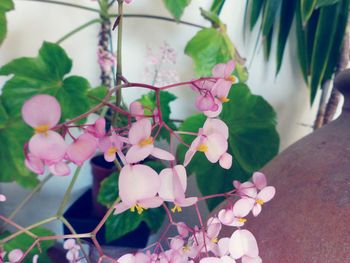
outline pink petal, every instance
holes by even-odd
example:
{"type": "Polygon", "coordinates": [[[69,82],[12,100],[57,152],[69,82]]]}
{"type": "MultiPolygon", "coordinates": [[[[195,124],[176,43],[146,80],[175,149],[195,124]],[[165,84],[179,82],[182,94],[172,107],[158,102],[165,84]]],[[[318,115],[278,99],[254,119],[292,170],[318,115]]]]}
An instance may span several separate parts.
{"type": "Polygon", "coordinates": [[[25,163],[26,167],[33,172],[37,174],[43,174],[45,171],[45,166],[43,161],[42,160],[31,153],[28,153],[26,156],[25,163]]]}
{"type": "Polygon", "coordinates": [[[106,123],[105,118],[101,117],[100,117],[95,121],[94,125],[90,126],[87,128],[87,132],[88,132],[97,138],[103,138],[106,134],[106,123]]]}
{"type": "Polygon", "coordinates": [[[248,197],[255,198],[257,194],[257,189],[253,183],[249,182],[245,182],[239,185],[241,186],[238,188],[238,192],[243,195],[248,197]]]}
{"type": "Polygon", "coordinates": [[[129,141],[130,143],[134,145],[139,143],[143,140],[148,138],[151,136],[152,126],[150,120],[145,118],[145,119],[138,120],[138,121],[133,124],[129,131],[129,137],[128,135],[129,141]]]}
{"type": "Polygon", "coordinates": [[[59,122],[61,115],[61,108],[59,103],[54,96],[46,95],[40,94],[42,95],[37,95],[32,97],[25,102],[22,108],[22,116],[25,122],[32,127],[35,128],[42,125],[48,125],[48,128],[52,128],[59,122]]]}
{"type": "Polygon", "coordinates": [[[185,243],[183,239],[180,237],[175,237],[171,239],[170,244],[170,248],[175,250],[179,250],[183,248],[185,243]]]}
{"type": "Polygon", "coordinates": [[[218,220],[216,221],[215,221],[209,224],[207,228],[207,235],[209,239],[216,238],[219,234],[221,230],[222,226],[220,221],[218,220]]]}
{"type": "Polygon", "coordinates": [[[186,167],[189,164],[193,157],[196,152],[195,150],[190,149],[186,152],[184,160],[184,164],[182,164],[186,167]]]}
{"type": "Polygon", "coordinates": [[[103,137],[98,140],[98,145],[101,151],[104,152],[108,150],[109,148],[113,146],[111,140],[109,136],[105,136],[107,137],[103,137]]]}
{"type": "Polygon", "coordinates": [[[129,163],[136,163],[141,161],[148,157],[153,151],[154,147],[153,144],[146,145],[144,146],[140,146],[137,144],[135,145],[133,145],[128,151],[126,155],[126,161],[129,163]]]}
{"type": "Polygon", "coordinates": [[[107,151],[104,153],[104,157],[105,161],[110,162],[114,162],[114,161],[116,158],[116,154],[112,153],[114,154],[112,154],[107,151]]]}
{"type": "Polygon", "coordinates": [[[159,197],[152,197],[150,198],[140,199],[138,202],[139,205],[145,208],[155,208],[161,206],[164,200],[159,197]]]}
{"type": "Polygon", "coordinates": [[[29,151],[34,155],[43,160],[47,162],[53,162],[61,160],[64,156],[66,152],[67,146],[64,140],[61,135],[53,131],[48,131],[44,134],[35,134],[30,140],[28,145],[29,147],[29,151]]]}
{"type": "Polygon", "coordinates": [[[159,191],[159,196],[165,200],[165,201],[184,200],[185,196],[185,194],[184,193],[187,187],[187,177],[185,168],[181,165],[178,165],[173,168],[169,168],[163,169],[159,175],[161,183],[159,191]]]}
{"type": "Polygon", "coordinates": [[[78,138],[75,142],[68,146],[67,151],[67,155],[70,161],[74,163],[79,166],[83,164],[86,160],[90,159],[95,153],[98,146],[98,144],[96,138],[88,133],[85,133],[78,137],[78,138]]]}
{"type": "Polygon", "coordinates": [[[253,208],[255,202],[253,199],[247,198],[240,198],[234,205],[233,210],[233,214],[237,217],[242,218],[248,215],[249,213],[253,208]]]}
{"type": "Polygon", "coordinates": [[[230,226],[235,218],[235,216],[232,209],[223,209],[219,211],[218,216],[219,219],[222,224],[230,226]]]}
{"type": "Polygon", "coordinates": [[[222,105],[221,101],[220,101],[217,99],[215,99],[215,102],[218,106],[217,110],[211,111],[206,111],[202,112],[208,117],[211,118],[215,118],[219,116],[222,110],[222,105]]]}
{"type": "Polygon", "coordinates": [[[257,257],[259,253],[259,252],[256,240],[252,233],[250,231],[243,229],[244,230],[238,229],[232,235],[230,239],[229,248],[230,254],[234,259],[238,259],[244,256],[257,257]]]}
{"type": "Polygon", "coordinates": [[[117,262],[122,263],[137,263],[134,255],[130,254],[126,254],[124,255],[117,260],[117,262]]]}
{"type": "Polygon", "coordinates": [[[213,87],[213,89],[212,94],[218,98],[220,99],[227,98],[229,94],[229,92],[232,86],[232,82],[224,79],[219,79],[213,87]]]}
{"type": "Polygon", "coordinates": [[[252,212],[252,214],[256,217],[260,214],[262,210],[262,206],[261,205],[256,203],[253,207],[252,212]]]}
{"type": "Polygon", "coordinates": [[[13,250],[8,254],[8,258],[10,262],[11,263],[19,262],[23,255],[23,252],[19,249],[15,249],[13,250]]]}
{"type": "Polygon", "coordinates": [[[230,169],[232,165],[232,155],[230,155],[230,154],[226,152],[227,153],[225,153],[220,157],[219,162],[220,166],[225,169],[230,169]]]}
{"type": "Polygon", "coordinates": [[[227,62],[226,65],[224,74],[225,78],[229,77],[233,72],[235,68],[235,66],[236,64],[234,60],[231,60],[227,62]]]}
{"type": "Polygon", "coordinates": [[[6,196],[2,194],[0,194],[0,202],[5,202],[6,200],[6,196]]]}
{"type": "Polygon", "coordinates": [[[39,256],[36,254],[35,254],[32,259],[32,263],[37,263],[38,261],[39,256]]]}
{"type": "Polygon", "coordinates": [[[76,243],[75,239],[69,238],[71,239],[66,239],[64,242],[63,247],[64,249],[69,250],[73,249],[76,245],[76,243]]]}
{"type": "Polygon", "coordinates": [[[209,92],[203,96],[201,95],[196,97],[196,101],[195,104],[196,108],[200,111],[206,111],[210,110],[211,111],[216,110],[218,106],[215,103],[214,98],[209,92]]]}
{"type": "Polygon", "coordinates": [[[171,161],[175,160],[175,157],[170,153],[169,152],[159,148],[154,147],[152,150],[151,155],[159,159],[171,161]]]}
{"type": "Polygon", "coordinates": [[[215,77],[219,78],[223,78],[227,77],[225,75],[226,64],[222,63],[218,64],[212,69],[212,75],[215,77]]]}
{"type": "Polygon", "coordinates": [[[188,236],[189,232],[188,228],[189,230],[189,227],[183,222],[178,222],[176,225],[178,233],[180,233],[178,234],[184,238],[188,236]]]}
{"type": "Polygon", "coordinates": [[[219,133],[220,134],[226,139],[228,139],[229,134],[229,130],[227,125],[226,124],[226,123],[219,119],[207,118],[203,126],[203,133],[206,135],[210,135],[215,133],[219,133]]]}
{"type": "Polygon", "coordinates": [[[121,202],[114,206],[115,210],[114,209],[114,214],[118,214],[122,213],[130,208],[130,206],[125,204],[122,202],[121,202]]]}
{"type": "Polygon", "coordinates": [[[222,263],[221,259],[216,257],[205,257],[207,258],[203,258],[198,262],[201,263],[222,263]]]}
{"type": "Polygon", "coordinates": [[[259,192],[256,198],[257,199],[259,199],[265,202],[267,202],[271,200],[274,196],[276,192],[275,187],[271,186],[268,186],[266,187],[259,192]]]}
{"type": "Polygon", "coordinates": [[[216,163],[222,155],[226,152],[228,148],[228,144],[226,139],[220,134],[216,133],[215,133],[208,136],[207,137],[207,141],[206,139],[205,143],[208,147],[208,149],[205,153],[206,156],[209,161],[213,163],[216,163]]]}
{"type": "Polygon", "coordinates": [[[188,207],[193,205],[198,202],[198,198],[196,197],[190,197],[186,198],[182,200],[180,201],[182,202],[177,202],[176,200],[176,204],[182,207],[188,207]]]}
{"type": "Polygon", "coordinates": [[[239,189],[241,184],[241,182],[237,180],[234,180],[233,182],[233,186],[237,189],[239,189]]]}
{"type": "Polygon", "coordinates": [[[266,177],[263,173],[259,172],[255,172],[254,174],[253,172],[252,180],[256,187],[260,190],[267,186],[267,182],[266,177]]]}
{"type": "Polygon", "coordinates": [[[262,263],[262,260],[259,256],[254,258],[252,257],[244,256],[242,259],[242,263],[262,263]]]}
{"type": "Polygon", "coordinates": [[[220,256],[223,256],[228,255],[229,251],[228,250],[229,246],[230,238],[226,237],[225,238],[221,238],[218,242],[218,244],[220,256]]]}
{"type": "Polygon", "coordinates": [[[236,263],[236,261],[232,258],[228,256],[223,256],[222,258],[221,256],[222,263],[236,263]]]}
{"type": "Polygon", "coordinates": [[[53,174],[59,176],[66,176],[70,174],[70,169],[68,165],[64,162],[58,162],[60,163],[53,164],[49,166],[49,171],[53,174]]]}
{"type": "Polygon", "coordinates": [[[143,118],[144,118],[144,109],[143,105],[139,102],[137,101],[135,101],[130,104],[129,109],[130,113],[137,119],[135,120],[139,120],[143,118]]]}
{"type": "Polygon", "coordinates": [[[155,197],[158,192],[160,185],[160,179],[158,174],[151,168],[145,165],[137,164],[139,165],[125,165],[122,169],[120,173],[119,180],[119,193],[121,200],[127,204],[132,204],[137,203],[137,201],[155,197]]]}

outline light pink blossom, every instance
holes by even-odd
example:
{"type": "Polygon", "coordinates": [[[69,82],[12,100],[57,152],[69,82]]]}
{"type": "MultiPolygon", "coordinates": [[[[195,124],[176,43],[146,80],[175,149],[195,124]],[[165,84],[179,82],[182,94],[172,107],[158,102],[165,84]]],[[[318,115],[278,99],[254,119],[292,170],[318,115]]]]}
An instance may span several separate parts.
{"type": "Polygon", "coordinates": [[[253,258],[254,258],[258,257],[259,253],[258,245],[254,236],[250,231],[243,229],[239,229],[234,232],[230,238],[229,247],[230,256],[235,259],[238,259],[243,257],[246,256],[253,258]]]}
{"type": "Polygon", "coordinates": [[[97,119],[93,125],[87,127],[86,131],[91,134],[95,137],[97,138],[101,138],[105,137],[106,133],[106,122],[105,118],[101,117],[97,119]]]}
{"type": "Polygon", "coordinates": [[[74,163],[79,166],[83,164],[86,160],[90,159],[95,153],[98,146],[98,143],[96,138],[92,135],[88,133],[87,133],[80,135],[73,143],[69,145],[66,152],[68,159],[74,163]]]}
{"type": "Polygon", "coordinates": [[[123,147],[123,142],[122,138],[114,133],[111,136],[107,136],[100,139],[99,140],[99,146],[100,150],[104,152],[104,159],[108,162],[112,162],[116,159],[116,155],[119,151],[120,154],[123,147]]]}

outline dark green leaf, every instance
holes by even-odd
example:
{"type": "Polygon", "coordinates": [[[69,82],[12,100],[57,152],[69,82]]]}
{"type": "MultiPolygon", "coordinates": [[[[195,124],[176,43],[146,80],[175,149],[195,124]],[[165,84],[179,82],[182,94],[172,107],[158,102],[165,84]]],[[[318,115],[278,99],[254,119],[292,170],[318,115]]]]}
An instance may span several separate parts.
{"type": "Polygon", "coordinates": [[[77,116],[89,109],[89,102],[87,98],[86,93],[90,86],[87,80],[81,77],[73,76],[63,79],[63,76],[71,70],[72,63],[62,48],[55,44],[45,42],[41,48],[38,57],[34,58],[29,58],[25,57],[14,60],[3,66],[0,70],[0,75],[8,75],[13,74],[12,78],[6,82],[3,88],[3,100],[4,106],[8,113],[12,117],[18,117],[24,101],[37,94],[48,94],[56,97],[60,103],[62,108],[62,119],[68,119],[77,116]]]}
{"type": "Polygon", "coordinates": [[[109,176],[101,182],[100,189],[98,195],[98,202],[103,205],[107,207],[109,207],[117,200],[118,196],[118,182],[119,174],[115,172],[109,176]]]}
{"type": "Polygon", "coordinates": [[[269,34],[265,36],[263,36],[263,40],[264,54],[266,60],[268,60],[270,56],[272,46],[273,36],[273,28],[271,28],[271,30],[269,34]]]}
{"type": "MultiPolygon", "coordinates": [[[[277,154],[279,145],[279,138],[276,129],[276,115],[273,109],[262,97],[251,94],[248,87],[244,84],[237,84],[232,87],[229,97],[230,101],[224,105],[223,111],[220,118],[229,126],[229,151],[233,156],[234,164],[230,170],[224,170],[217,164],[210,164],[203,153],[196,153],[188,167],[188,174],[195,174],[200,189],[203,195],[221,193],[232,189],[232,180],[239,180],[243,181],[248,179],[254,171],[258,170],[277,154]]],[[[185,120],[185,122],[178,128],[182,131],[198,132],[198,129],[202,127],[206,119],[204,115],[196,115],[185,120]]],[[[183,160],[187,148],[180,144],[178,151],[180,162],[183,160]]],[[[209,209],[213,209],[222,199],[212,199],[208,201],[209,209]]],[[[185,142],[190,144],[194,138],[193,136],[185,135],[182,137],[185,142]]]]}
{"type": "Polygon", "coordinates": [[[317,2],[317,0],[300,0],[301,2],[301,12],[303,24],[305,25],[311,16],[316,6],[317,2]]]}
{"type": "Polygon", "coordinates": [[[14,9],[14,5],[12,0],[1,0],[0,3],[0,45],[1,45],[5,38],[7,33],[7,22],[5,13],[14,9]]]}
{"type": "Polygon", "coordinates": [[[282,64],[283,56],[288,36],[290,31],[294,16],[295,12],[296,5],[296,1],[292,0],[283,0],[281,9],[280,22],[279,30],[278,34],[277,51],[277,66],[276,73],[278,74],[280,70],[282,64]]]}
{"type": "Polygon", "coordinates": [[[342,5],[338,4],[324,7],[320,9],[320,14],[317,26],[312,56],[311,63],[311,104],[312,104],[316,95],[319,86],[324,76],[327,66],[331,52],[332,47],[337,29],[337,23],[330,23],[329,20],[330,17],[338,17],[340,13],[342,5]]]}
{"type": "Polygon", "coordinates": [[[317,0],[316,8],[319,8],[325,6],[332,5],[339,2],[341,0],[317,0]]]}
{"type": "Polygon", "coordinates": [[[90,103],[90,107],[91,105],[92,107],[98,104],[104,99],[108,92],[108,88],[104,86],[100,86],[100,87],[93,88],[88,90],[87,95],[89,99],[90,103]]]}
{"type": "MultiPolygon", "coordinates": [[[[252,0],[251,3],[250,21],[250,29],[251,31],[254,27],[259,17],[261,12],[262,12],[263,6],[264,1],[262,0],[252,0]]],[[[248,4],[249,4],[248,0],[247,3],[248,4]]]]}
{"type": "Polygon", "coordinates": [[[191,0],[163,0],[164,5],[176,20],[180,20],[185,8],[190,4],[191,0]]]}
{"type": "MultiPolygon", "coordinates": [[[[7,254],[11,251],[15,249],[20,249],[24,252],[30,247],[35,240],[30,236],[24,233],[19,235],[13,239],[5,243],[3,247],[7,254]]],[[[33,256],[37,254],[39,258],[38,262],[45,262],[50,263],[49,259],[46,254],[47,249],[54,245],[55,241],[53,240],[47,241],[40,241],[40,247],[42,251],[40,251],[36,245],[24,260],[23,263],[32,263],[33,256]]],[[[31,230],[32,233],[40,237],[49,236],[54,236],[55,234],[49,230],[42,228],[36,228],[31,230]]],[[[9,232],[5,232],[5,234],[1,235],[0,238],[4,238],[10,234],[9,232]]]]}
{"type": "Polygon", "coordinates": [[[211,6],[210,11],[216,13],[214,14],[220,15],[221,11],[226,0],[213,0],[213,2],[211,6]]]}
{"type": "Polygon", "coordinates": [[[271,33],[271,29],[272,29],[275,22],[275,19],[277,15],[277,12],[281,4],[281,0],[268,0],[264,1],[266,2],[264,6],[262,21],[262,34],[263,36],[267,36],[271,33]]]}

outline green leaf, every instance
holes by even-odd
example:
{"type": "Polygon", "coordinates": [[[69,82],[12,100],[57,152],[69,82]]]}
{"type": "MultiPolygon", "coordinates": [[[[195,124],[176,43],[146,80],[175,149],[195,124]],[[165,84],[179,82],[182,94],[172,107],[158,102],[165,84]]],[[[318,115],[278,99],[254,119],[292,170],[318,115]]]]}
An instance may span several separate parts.
{"type": "Polygon", "coordinates": [[[321,7],[335,4],[339,2],[341,0],[317,0],[316,8],[320,8],[321,7]]]}
{"type": "MultiPolygon", "coordinates": [[[[234,163],[230,169],[226,170],[222,168],[217,164],[212,164],[208,161],[203,153],[197,152],[188,167],[188,174],[195,174],[199,188],[203,195],[222,193],[232,189],[232,180],[246,181],[254,171],[258,170],[263,166],[277,154],[279,145],[279,138],[276,129],[276,115],[272,107],[260,96],[252,95],[245,84],[234,84],[229,95],[230,101],[224,104],[223,113],[219,116],[229,126],[229,153],[233,155],[234,163]]],[[[182,131],[198,132],[198,129],[202,127],[206,117],[201,114],[187,118],[178,129],[182,131]]],[[[222,199],[209,199],[207,203],[210,210],[214,209],[219,204],[222,199]]],[[[184,159],[184,155],[187,150],[186,146],[180,145],[178,149],[178,154],[180,162],[184,159]]],[[[189,145],[195,136],[183,135],[182,138],[189,145]]]]}
{"type": "Polygon", "coordinates": [[[211,6],[210,11],[218,15],[220,15],[221,11],[226,0],[213,0],[213,2],[211,6]]]}
{"type": "Polygon", "coordinates": [[[227,37],[220,31],[213,28],[207,28],[199,31],[187,44],[185,48],[185,53],[190,56],[194,59],[195,70],[198,76],[207,76],[211,75],[211,71],[214,66],[219,63],[223,63],[228,61],[234,57],[234,54],[232,54],[232,43],[227,42],[227,37]]]}
{"type": "MultiPolygon", "coordinates": [[[[170,116],[171,112],[170,103],[178,98],[173,94],[169,92],[165,91],[160,91],[160,100],[162,116],[163,120],[168,126],[174,130],[176,130],[176,126],[174,122],[170,121],[170,116]]],[[[139,101],[145,108],[145,114],[147,115],[151,115],[156,107],[156,96],[154,91],[152,91],[142,96],[139,101]]],[[[164,128],[162,128],[157,139],[165,139],[168,141],[170,140],[170,136],[168,131],[164,128]]]]}
{"type": "Polygon", "coordinates": [[[290,31],[294,16],[295,12],[296,5],[296,1],[287,0],[283,0],[281,9],[280,22],[279,30],[278,34],[277,51],[277,65],[276,74],[278,74],[281,68],[284,52],[288,36],[290,31]]]}
{"type": "Polygon", "coordinates": [[[38,57],[34,58],[25,57],[14,60],[3,66],[0,70],[0,75],[8,75],[13,74],[12,78],[6,82],[3,88],[3,100],[4,106],[8,113],[12,117],[18,117],[24,101],[35,95],[43,93],[55,96],[61,105],[62,111],[62,119],[68,119],[77,116],[88,110],[89,106],[89,102],[87,96],[87,91],[90,87],[88,81],[81,77],[76,76],[64,77],[72,69],[72,62],[63,49],[55,44],[45,42],[39,51],[38,57]]]}
{"type": "MultiPolygon", "coordinates": [[[[252,30],[257,22],[261,12],[262,12],[263,8],[263,5],[264,1],[262,0],[252,0],[251,3],[250,21],[250,30],[252,30]]],[[[248,4],[249,4],[248,0],[247,3],[248,4]]]]}
{"type": "Polygon", "coordinates": [[[268,35],[264,36],[263,39],[264,55],[266,60],[268,60],[270,56],[272,46],[273,36],[273,29],[272,27],[268,35]]]}
{"type": "Polygon", "coordinates": [[[213,27],[217,28],[223,25],[220,19],[216,13],[211,11],[207,11],[202,8],[200,8],[201,14],[204,18],[211,22],[213,27]]]}
{"type": "Polygon", "coordinates": [[[89,99],[90,105],[90,107],[96,106],[98,104],[104,99],[108,92],[108,88],[105,86],[98,86],[100,87],[93,88],[88,90],[87,95],[89,99]]]}
{"type": "Polygon", "coordinates": [[[15,180],[21,185],[25,187],[34,187],[38,182],[37,176],[29,171],[24,164],[24,158],[25,160],[23,149],[24,145],[29,139],[32,136],[33,132],[31,128],[23,123],[21,119],[18,118],[14,119],[10,119],[2,103],[2,99],[0,96],[0,149],[2,149],[0,152],[0,165],[1,169],[0,174],[0,182],[11,182],[15,180]]]}
{"type": "Polygon", "coordinates": [[[332,49],[332,47],[337,29],[337,23],[330,23],[329,20],[330,17],[338,17],[341,10],[341,4],[336,4],[338,5],[333,5],[324,7],[320,9],[320,14],[317,26],[313,49],[312,57],[311,62],[311,93],[310,100],[312,105],[314,100],[319,86],[324,76],[332,49]]]}
{"type": "Polygon", "coordinates": [[[303,24],[305,25],[311,16],[316,6],[317,2],[317,0],[300,0],[301,2],[301,12],[303,24]]]}
{"type": "Polygon", "coordinates": [[[12,0],[1,0],[0,5],[0,45],[1,45],[5,38],[7,33],[7,22],[5,13],[14,9],[14,5],[12,0]]]}
{"type": "Polygon", "coordinates": [[[112,204],[117,200],[118,196],[118,181],[119,175],[116,171],[109,176],[101,182],[100,189],[98,195],[98,199],[97,199],[99,203],[107,207],[111,207],[112,204]]]}
{"type": "Polygon", "coordinates": [[[264,1],[266,2],[264,7],[262,21],[262,32],[263,36],[267,36],[270,34],[271,30],[272,29],[275,22],[275,19],[277,15],[277,12],[281,4],[281,0],[268,0],[264,1]]]}
{"type": "Polygon", "coordinates": [[[190,4],[191,0],[163,0],[164,5],[176,20],[180,20],[185,8],[190,4]]]}
{"type": "MultiPolygon", "coordinates": [[[[13,239],[5,243],[3,247],[7,254],[11,251],[15,249],[20,249],[24,252],[32,245],[35,240],[30,236],[25,233],[19,235],[13,239]]],[[[53,246],[55,242],[54,240],[42,241],[40,243],[41,252],[36,245],[33,248],[23,262],[26,263],[32,263],[33,256],[37,254],[39,257],[38,262],[51,262],[46,254],[47,249],[53,246]]],[[[31,230],[32,233],[40,237],[49,236],[54,236],[55,234],[51,231],[44,228],[36,228],[31,230]]],[[[0,236],[0,240],[10,235],[10,232],[6,232],[0,236]]]]}

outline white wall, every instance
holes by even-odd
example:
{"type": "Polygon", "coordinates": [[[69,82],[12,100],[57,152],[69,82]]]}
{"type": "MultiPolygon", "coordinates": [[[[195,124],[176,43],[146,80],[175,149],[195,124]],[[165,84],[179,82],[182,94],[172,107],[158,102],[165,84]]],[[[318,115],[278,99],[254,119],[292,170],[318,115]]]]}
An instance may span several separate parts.
{"type": "MultiPolygon", "coordinates": [[[[257,33],[257,28],[252,34],[248,33],[244,42],[242,29],[245,0],[227,0],[222,15],[222,19],[228,26],[228,32],[234,43],[243,57],[247,58],[250,76],[248,83],[253,93],[264,96],[273,106],[278,114],[278,130],[281,137],[281,145],[282,149],[309,133],[312,129],[301,125],[306,124],[312,125],[316,113],[309,107],[309,90],[303,83],[296,58],[296,47],[294,37],[287,47],[283,66],[279,76],[275,76],[275,60],[274,51],[269,63],[264,62],[262,48],[260,48],[252,63],[252,55],[257,33]]],[[[96,13],[62,6],[35,2],[15,0],[17,10],[8,14],[8,23],[9,31],[7,39],[0,49],[0,65],[20,56],[36,56],[38,50],[44,40],[54,42],[70,30],[96,17],[96,13]]],[[[131,81],[142,81],[144,70],[144,59],[146,52],[146,46],[157,47],[165,40],[179,52],[177,68],[182,80],[193,79],[192,60],[182,53],[188,40],[196,33],[198,29],[182,25],[154,20],[144,20],[133,18],[125,18],[123,60],[124,74],[131,81]]],[[[62,44],[74,62],[73,73],[87,77],[93,85],[99,85],[99,71],[96,53],[98,26],[94,25],[69,39],[62,44]]],[[[55,178],[47,184],[43,190],[19,217],[17,221],[25,225],[53,214],[52,207],[56,207],[63,193],[69,182],[69,178],[55,178]],[[37,210],[38,202],[42,211],[39,215],[37,210]]],[[[183,118],[194,112],[193,101],[194,95],[190,90],[179,89],[175,92],[181,99],[172,104],[173,118],[183,118]]],[[[162,15],[169,15],[163,6],[161,0],[136,0],[125,8],[127,13],[142,13],[162,15]]],[[[209,8],[211,0],[192,0],[192,4],[185,12],[183,20],[189,21],[208,26],[209,24],[200,17],[198,6],[209,8]]],[[[1,191],[8,195],[9,200],[4,210],[8,212],[10,207],[15,205],[26,192],[13,184],[2,185],[1,191]]],[[[75,198],[90,184],[89,167],[84,167],[85,173],[80,177],[74,192],[75,198]]],[[[67,2],[96,7],[98,3],[88,0],[65,0],[67,2]]],[[[125,92],[125,100],[129,102],[141,93],[137,89],[125,92]]],[[[0,88],[7,78],[0,77],[0,88]]],[[[58,229],[60,225],[52,226],[58,229]]]]}

